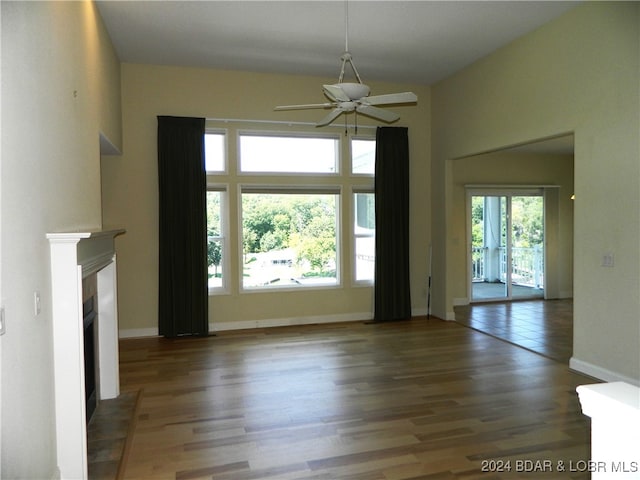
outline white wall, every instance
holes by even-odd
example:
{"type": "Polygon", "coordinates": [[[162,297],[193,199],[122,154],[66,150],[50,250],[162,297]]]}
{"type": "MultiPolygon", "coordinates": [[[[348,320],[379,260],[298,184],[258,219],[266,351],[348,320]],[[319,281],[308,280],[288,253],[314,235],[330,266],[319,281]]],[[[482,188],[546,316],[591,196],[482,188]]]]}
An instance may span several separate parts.
{"type": "Polygon", "coordinates": [[[1,386],[2,478],[53,478],[56,474],[56,450],[54,429],[50,260],[46,232],[98,228],[101,224],[100,167],[99,133],[103,133],[115,145],[121,144],[119,63],[94,5],[90,2],[2,2],[2,100],[1,255],[2,301],[6,311],[6,334],[1,337],[2,369],[1,386]],[[34,291],[41,295],[41,313],[37,315],[34,310],[34,291]]]}
{"type": "Polygon", "coordinates": [[[451,224],[452,184],[452,159],[569,132],[575,133],[574,278],[574,342],[573,367],[602,378],[640,382],[640,223],[638,213],[640,205],[640,105],[639,4],[635,2],[584,2],[564,15],[435,86],[433,90],[433,152],[432,173],[433,205],[444,205],[442,209],[433,209],[434,259],[435,276],[441,280],[433,294],[436,315],[445,315],[452,310],[451,265],[453,252],[451,224]],[[608,251],[615,255],[615,268],[602,267],[602,257],[608,251]]]}

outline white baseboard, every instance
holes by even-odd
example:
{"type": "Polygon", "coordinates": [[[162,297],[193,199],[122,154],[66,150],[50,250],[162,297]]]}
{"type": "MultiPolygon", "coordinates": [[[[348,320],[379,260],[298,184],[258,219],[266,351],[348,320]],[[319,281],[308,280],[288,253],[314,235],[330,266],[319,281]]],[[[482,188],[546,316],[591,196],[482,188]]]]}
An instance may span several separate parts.
{"type": "MultiPolygon", "coordinates": [[[[360,312],[356,313],[329,315],[301,317],[281,318],[257,320],[226,322],[215,322],[209,324],[209,332],[228,331],[288,326],[338,323],[360,321],[368,321],[373,319],[373,312],[360,312]]],[[[159,336],[158,327],[154,328],[132,329],[124,329],[119,331],[119,338],[124,339],[129,338],[150,337],[159,336]]],[[[428,311],[426,307],[420,308],[412,309],[412,316],[424,316],[428,315],[428,311]]],[[[447,316],[447,320],[455,320],[454,314],[451,311],[447,316]]]]}
{"type": "MultiPolygon", "coordinates": [[[[411,313],[413,317],[427,316],[428,314],[428,310],[425,306],[424,308],[420,308],[412,309],[412,311],[411,313]]],[[[371,315],[373,318],[373,313],[371,315]]]]}
{"type": "Polygon", "coordinates": [[[454,297],[452,300],[453,307],[458,306],[464,306],[469,305],[470,302],[468,297],[457,297],[459,298],[454,297]]]}
{"type": "MultiPolygon", "coordinates": [[[[359,321],[366,321],[372,319],[373,315],[370,311],[358,313],[318,316],[300,317],[267,319],[251,321],[217,322],[209,323],[209,332],[241,330],[263,328],[303,325],[337,323],[359,321]]],[[[129,338],[154,337],[159,335],[157,328],[128,329],[119,330],[119,338],[124,339],[129,338]]]]}
{"type": "Polygon", "coordinates": [[[640,386],[640,380],[632,378],[590,363],[573,357],[570,358],[569,367],[573,370],[606,382],[622,381],[636,386],[640,386]]]}
{"type": "Polygon", "coordinates": [[[209,328],[210,332],[239,330],[247,329],[305,325],[337,323],[370,320],[373,316],[372,312],[363,312],[359,313],[343,314],[303,317],[281,318],[246,321],[209,323],[209,328]]]}
{"type": "MultiPolygon", "coordinates": [[[[373,319],[373,312],[362,312],[356,313],[331,315],[300,317],[267,319],[247,321],[225,322],[215,322],[209,324],[209,332],[228,331],[261,328],[304,325],[338,323],[360,321],[367,321],[373,319]]],[[[124,329],[119,331],[119,338],[124,339],[128,338],[151,337],[159,336],[158,328],[143,328],[141,329],[124,329]]],[[[412,310],[412,316],[426,316],[428,313],[427,308],[417,308],[412,310]]],[[[453,312],[447,313],[447,320],[455,320],[455,316],[453,312]]]]}
{"type": "Polygon", "coordinates": [[[130,338],[149,337],[155,337],[159,335],[157,326],[156,328],[130,329],[124,329],[119,331],[119,338],[122,339],[130,338]]]}

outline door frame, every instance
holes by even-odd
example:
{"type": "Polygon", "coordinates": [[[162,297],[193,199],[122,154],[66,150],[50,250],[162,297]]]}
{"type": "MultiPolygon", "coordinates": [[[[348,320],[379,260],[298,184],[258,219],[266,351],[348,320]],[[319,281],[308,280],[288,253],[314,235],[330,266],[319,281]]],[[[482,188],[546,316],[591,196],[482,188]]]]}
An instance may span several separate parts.
{"type": "MultiPolygon", "coordinates": [[[[547,189],[552,188],[558,189],[558,186],[550,185],[465,185],[466,203],[466,216],[465,220],[466,236],[466,264],[467,296],[469,303],[480,303],[496,301],[513,301],[511,274],[509,273],[506,285],[506,296],[477,300],[473,300],[472,261],[472,229],[471,225],[472,211],[471,197],[476,196],[496,196],[501,197],[528,196],[540,196],[543,200],[543,226],[544,230],[543,253],[544,268],[543,277],[544,281],[543,298],[548,299],[547,284],[548,266],[547,229],[547,189]]],[[[506,240],[507,252],[511,251],[512,236],[510,230],[506,240]]],[[[507,201],[507,208],[508,222],[511,226],[511,202],[507,201]]],[[[511,273],[512,261],[511,255],[507,255],[507,271],[511,273]]]]}

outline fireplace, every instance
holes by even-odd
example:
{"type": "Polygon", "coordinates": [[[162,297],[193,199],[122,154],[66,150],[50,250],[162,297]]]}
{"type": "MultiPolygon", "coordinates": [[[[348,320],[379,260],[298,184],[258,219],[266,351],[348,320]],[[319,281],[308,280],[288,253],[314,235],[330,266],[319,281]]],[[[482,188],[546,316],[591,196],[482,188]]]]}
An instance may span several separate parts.
{"type": "Polygon", "coordinates": [[[50,243],[51,263],[55,404],[56,445],[59,479],[88,479],[87,454],[87,421],[90,417],[93,405],[103,399],[117,398],[119,394],[118,336],[115,237],[125,230],[94,232],[53,233],[46,235],[50,243]]]}
{"type": "MultiPolygon", "coordinates": [[[[94,307],[95,301],[95,296],[91,296],[83,302],[83,336],[84,358],[84,384],[86,412],[86,422],[89,422],[97,406],[96,373],[96,365],[95,355],[96,351],[95,344],[95,333],[94,326],[97,314],[94,307]]],[[[85,295],[85,290],[83,287],[83,298],[85,295]]]]}

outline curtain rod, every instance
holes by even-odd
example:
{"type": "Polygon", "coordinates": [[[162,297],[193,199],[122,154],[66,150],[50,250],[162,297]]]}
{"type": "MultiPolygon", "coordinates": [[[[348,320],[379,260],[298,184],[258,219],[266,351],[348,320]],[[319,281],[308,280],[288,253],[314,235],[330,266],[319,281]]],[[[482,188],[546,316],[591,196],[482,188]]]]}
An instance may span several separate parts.
{"type": "MultiPolygon", "coordinates": [[[[316,124],[311,122],[289,121],[266,120],[250,119],[239,119],[217,118],[210,118],[208,117],[204,120],[208,121],[226,123],[259,123],[279,125],[300,126],[316,126],[316,124]]],[[[374,129],[378,126],[347,124],[346,127],[350,128],[367,129],[374,129]]],[[[334,124],[321,128],[337,128],[341,129],[345,127],[345,124],[334,124]]]]}

